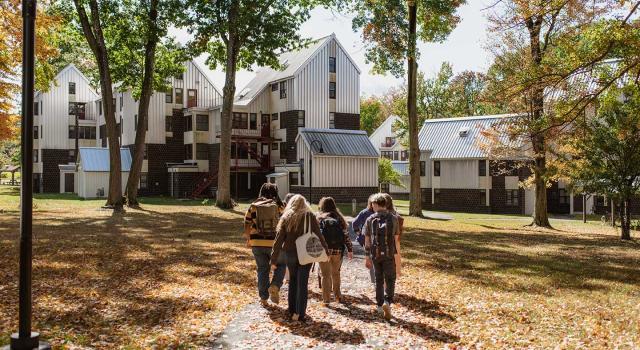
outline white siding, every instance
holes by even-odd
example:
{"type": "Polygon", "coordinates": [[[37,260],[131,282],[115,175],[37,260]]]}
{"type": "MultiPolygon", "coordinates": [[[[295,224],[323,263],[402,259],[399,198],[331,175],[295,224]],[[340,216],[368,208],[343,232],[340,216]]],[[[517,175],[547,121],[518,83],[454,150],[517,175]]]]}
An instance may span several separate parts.
{"type": "Polygon", "coordinates": [[[441,167],[440,188],[472,189],[479,189],[478,161],[474,159],[469,160],[440,160],[441,167]]]}
{"type": "Polygon", "coordinates": [[[51,84],[49,91],[40,93],[36,101],[42,103],[41,112],[39,116],[40,124],[40,128],[44,127],[42,136],[39,140],[39,147],[42,149],[68,149],[69,106],[70,98],[68,91],[69,82],[74,82],[76,86],[75,100],[70,102],[89,102],[97,100],[98,96],[84,76],[74,66],[68,66],[59,73],[51,84]]]}
{"type": "Polygon", "coordinates": [[[421,152],[420,157],[420,161],[425,161],[425,176],[421,177],[420,180],[420,187],[423,188],[431,188],[432,186],[432,176],[433,164],[430,158],[431,152],[421,152]]]}
{"type": "Polygon", "coordinates": [[[294,86],[295,90],[295,103],[292,109],[305,111],[305,127],[310,128],[329,128],[329,46],[324,44],[317,52],[307,65],[299,71],[295,77],[295,82],[294,86]]]}
{"type": "MultiPolygon", "coordinates": [[[[350,157],[313,156],[313,180],[312,187],[378,187],[378,158],[350,157]]],[[[309,186],[309,163],[310,153],[303,140],[299,138],[297,144],[298,159],[304,159],[304,182],[305,186],[309,186]]]]}
{"type": "MultiPolygon", "coordinates": [[[[78,172],[76,177],[77,181],[78,196],[82,198],[96,198],[97,190],[103,188],[105,196],[108,194],[109,188],[109,172],[86,172],[81,169],[78,172]]],[[[122,172],[122,191],[125,192],[126,183],[128,178],[129,172],[122,172]]]]}
{"type": "Polygon", "coordinates": [[[347,53],[342,49],[341,45],[337,45],[336,56],[336,113],[360,114],[360,89],[359,82],[360,74],[357,68],[349,58],[347,53]]]}

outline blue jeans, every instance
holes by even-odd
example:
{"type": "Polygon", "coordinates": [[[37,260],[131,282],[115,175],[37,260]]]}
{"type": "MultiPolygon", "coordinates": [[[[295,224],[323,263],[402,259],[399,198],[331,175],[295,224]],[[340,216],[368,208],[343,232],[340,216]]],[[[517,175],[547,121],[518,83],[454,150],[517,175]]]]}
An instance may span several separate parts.
{"type": "Polygon", "coordinates": [[[312,264],[300,265],[298,260],[297,253],[293,252],[287,254],[287,266],[289,270],[289,274],[290,278],[289,282],[288,299],[288,312],[291,314],[298,314],[301,320],[305,318],[308,299],[308,281],[312,264]]]}
{"type": "Polygon", "coordinates": [[[285,264],[285,258],[283,253],[279,254],[277,267],[273,275],[273,279],[269,282],[270,272],[270,263],[272,248],[266,247],[252,247],[252,252],[256,261],[257,269],[258,292],[261,299],[266,300],[269,296],[268,289],[272,284],[279,288],[282,286],[285,274],[286,265],[285,264]]]}

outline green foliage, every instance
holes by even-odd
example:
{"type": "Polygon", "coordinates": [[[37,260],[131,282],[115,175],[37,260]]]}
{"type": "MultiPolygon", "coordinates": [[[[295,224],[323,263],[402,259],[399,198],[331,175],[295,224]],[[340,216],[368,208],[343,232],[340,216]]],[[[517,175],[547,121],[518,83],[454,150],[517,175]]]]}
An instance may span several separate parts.
{"type": "Polygon", "coordinates": [[[0,141],[0,166],[5,165],[20,165],[20,139],[8,139],[6,140],[0,141]]]}
{"type": "Polygon", "coordinates": [[[371,135],[384,121],[389,115],[384,113],[384,108],[383,104],[381,100],[373,96],[365,99],[361,99],[360,106],[360,129],[366,131],[368,135],[371,135]]]}
{"type": "MultiPolygon", "coordinates": [[[[404,76],[406,59],[411,55],[419,56],[419,52],[412,53],[409,37],[408,6],[406,0],[368,0],[364,1],[355,1],[352,10],[356,13],[351,26],[355,30],[362,29],[366,52],[365,56],[367,63],[373,63],[373,72],[379,74],[390,73],[397,77],[404,76]]],[[[457,8],[466,1],[460,0],[416,0],[417,12],[417,40],[425,42],[442,42],[455,27],[460,19],[455,13],[457,8]]]]}
{"type": "Polygon", "coordinates": [[[379,183],[386,183],[402,187],[405,187],[401,180],[401,174],[396,171],[393,167],[391,160],[386,158],[382,157],[379,160],[378,169],[379,183]]]}
{"type": "Polygon", "coordinates": [[[635,84],[630,84],[622,88],[613,87],[599,99],[600,108],[596,117],[582,122],[580,130],[572,140],[575,147],[575,157],[577,161],[572,162],[573,176],[586,191],[605,194],[614,198],[629,198],[640,191],[640,87],[635,84]]]}

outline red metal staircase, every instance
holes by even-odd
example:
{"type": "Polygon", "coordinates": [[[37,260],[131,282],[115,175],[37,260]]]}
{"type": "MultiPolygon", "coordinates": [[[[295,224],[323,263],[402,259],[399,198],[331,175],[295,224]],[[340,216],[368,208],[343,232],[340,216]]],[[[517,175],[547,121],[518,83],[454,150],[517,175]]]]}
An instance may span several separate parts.
{"type": "MultiPolygon", "coordinates": [[[[259,170],[263,170],[266,171],[270,169],[270,160],[269,155],[262,155],[255,151],[251,148],[248,142],[236,142],[238,146],[239,146],[246,150],[248,154],[249,154],[251,158],[257,160],[259,164],[259,170]]],[[[238,167],[236,164],[236,168],[238,167]]]]}
{"type": "Polygon", "coordinates": [[[192,198],[197,198],[202,197],[205,190],[211,186],[217,179],[217,173],[207,172],[209,173],[204,173],[199,176],[192,182],[192,186],[194,189],[191,195],[192,198]]]}

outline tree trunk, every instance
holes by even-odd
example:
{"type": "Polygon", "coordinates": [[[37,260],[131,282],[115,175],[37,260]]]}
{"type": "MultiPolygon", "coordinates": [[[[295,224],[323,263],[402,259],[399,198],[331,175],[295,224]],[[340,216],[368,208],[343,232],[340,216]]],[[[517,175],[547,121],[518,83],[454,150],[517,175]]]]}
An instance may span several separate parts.
{"type": "Polygon", "coordinates": [[[149,36],[145,44],[145,57],[142,88],[138,109],[138,118],[133,159],[126,186],[126,194],[127,204],[132,207],[139,205],[137,198],[138,188],[144,157],[146,144],[145,143],[148,122],[148,118],[150,99],[153,93],[153,80],[155,65],[155,54],[158,40],[156,24],[157,18],[157,6],[158,0],[152,0],[150,4],[148,26],[149,36]]]}
{"type": "MultiPolygon", "coordinates": [[[[547,205],[547,196],[546,187],[547,183],[546,150],[546,136],[544,132],[540,130],[541,121],[544,117],[544,89],[542,85],[535,82],[531,88],[531,121],[533,125],[531,136],[531,140],[534,153],[534,174],[535,194],[536,192],[533,220],[533,225],[537,226],[551,228],[548,218],[547,205]]],[[[542,18],[526,18],[526,24],[529,32],[530,40],[530,53],[532,60],[534,66],[539,67],[542,62],[542,51],[540,41],[540,34],[542,23],[542,18]]]]}
{"type": "Polygon", "coordinates": [[[417,5],[415,1],[408,1],[409,7],[409,42],[408,65],[408,91],[407,104],[409,128],[409,146],[410,168],[410,201],[409,216],[423,217],[422,212],[421,188],[420,183],[420,153],[418,137],[418,130],[419,130],[416,104],[417,100],[416,92],[417,88],[417,75],[416,48],[416,21],[417,5]]]}
{"type": "Polygon", "coordinates": [[[221,114],[220,151],[219,158],[218,181],[218,188],[216,198],[216,205],[221,208],[227,209],[233,206],[230,189],[230,160],[231,144],[232,122],[232,113],[234,100],[237,56],[238,49],[235,34],[229,33],[229,38],[227,44],[227,59],[225,71],[225,84],[223,90],[223,102],[221,114]]]}
{"type": "Polygon", "coordinates": [[[101,26],[99,7],[96,0],[90,0],[89,5],[91,13],[91,22],[87,15],[83,4],[78,0],[74,0],[74,4],[78,13],[84,35],[95,57],[99,72],[103,107],[109,149],[110,161],[109,188],[106,205],[112,207],[117,211],[121,211],[123,206],[121,171],[121,161],[119,137],[116,126],[115,111],[115,106],[113,103],[112,82],[109,65],[107,48],[104,41],[104,37],[101,26]]]}
{"type": "Polygon", "coordinates": [[[620,209],[621,231],[621,240],[631,240],[630,230],[631,222],[630,214],[629,209],[629,198],[623,198],[620,203],[620,209]]]}

